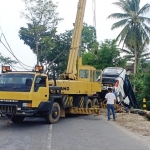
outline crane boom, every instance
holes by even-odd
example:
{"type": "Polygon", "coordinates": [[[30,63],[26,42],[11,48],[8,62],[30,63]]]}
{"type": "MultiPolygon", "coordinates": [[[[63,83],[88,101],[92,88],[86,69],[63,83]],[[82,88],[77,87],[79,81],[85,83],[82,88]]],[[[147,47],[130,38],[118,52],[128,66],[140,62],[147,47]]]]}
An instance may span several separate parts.
{"type": "Polygon", "coordinates": [[[81,39],[81,36],[83,25],[84,14],[85,10],[86,0],[79,0],[77,10],[76,21],[75,19],[74,30],[72,40],[69,56],[68,64],[67,67],[66,74],[68,77],[69,78],[74,79],[76,78],[77,70],[76,68],[77,60],[78,53],[81,39]]]}

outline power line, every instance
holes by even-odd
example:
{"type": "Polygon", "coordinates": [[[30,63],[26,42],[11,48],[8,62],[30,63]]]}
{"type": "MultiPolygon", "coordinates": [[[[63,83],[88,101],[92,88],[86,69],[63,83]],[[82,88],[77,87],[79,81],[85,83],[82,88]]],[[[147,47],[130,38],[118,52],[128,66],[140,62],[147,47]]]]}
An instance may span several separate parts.
{"type": "MultiPolygon", "coordinates": [[[[2,33],[2,34],[9,48],[9,49],[7,49],[15,57],[19,64],[21,65],[24,69],[28,70],[28,69],[26,69],[23,65],[27,66],[27,67],[33,68],[34,67],[28,66],[23,63],[14,54],[10,46],[8,43],[6,38],[5,35],[2,33]],[[10,49],[10,50],[9,49],[10,49]],[[23,65],[22,65],[23,64],[23,65]]],[[[3,44],[5,44],[3,43],[3,44]]],[[[2,41],[1,42],[2,42],[2,41]]]]}
{"type": "MultiPolygon", "coordinates": [[[[12,68],[16,71],[17,71],[8,61],[7,64],[9,64],[11,67],[12,68]]],[[[0,56],[2,56],[1,53],[0,56]]]]}
{"type": "MultiPolygon", "coordinates": [[[[18,71],[15,68],[23,69],[22,67],[15,66],[10,64],[10,63],[8,63],[15,71],[18,71]],[[14,68],[14,67],[16,67],[14,68]]],[[[6,55],[0,52],[0,56],[4,56],[7,57],[6,55]],[[1,54],[2,54],[2,55],[1,54]]]]}
{"type": "MultiPolygon", "coordinates": [[[[1,40],[2,45],[13,55],[3,42],[1,40]]],[[[22,65],[20,63],[20,62],[16,59],[18,62],[24,69],[29,70],[27,69],[22,65]]],[[[15,55],[14,57],[16,58],[15,55]]]]}
{"type": "MultiPolygon", "coordinates": [[[[1,38],[0,38],[0,42],[3,44],[3,46],[5,46],[5,47],[15,58],[22,67],[27,70],[29,70],[27,69],[24,66],[32,68],[34,67],[29,66],[20,61],[14,54],[8,42],[7,42],[7,40],[4,34],[2,31],[1,38]],[[6,42],[9,48],[9,49],[5,46],[5,44],[1,41],[2,35],[4,37],[5,42],[6,42]],[[23,66],[23,65],[25,65],[23,66]],[[9,49],[10,49],[10,50],[9,49]]],[[[1,27],[0,27],[1,31],[3,30],[1,29],[1,27]]]]}

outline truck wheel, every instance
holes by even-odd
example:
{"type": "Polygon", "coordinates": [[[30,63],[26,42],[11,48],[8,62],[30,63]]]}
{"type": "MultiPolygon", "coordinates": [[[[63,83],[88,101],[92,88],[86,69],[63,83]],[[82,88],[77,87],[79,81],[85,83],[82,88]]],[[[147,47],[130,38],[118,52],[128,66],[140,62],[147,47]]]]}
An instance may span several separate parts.
{"type": "Polygon", "coordinates": [[[99,103],[97,98],[94,98],[92,101],[92,106],[94,107],[99,106],[99,103]]]}
{"type": "Polygon", "coordinates": [[[83,108],[84,106],[84,96],[82,96],[81,98],[80,96],[79,104],[79,108],[83,108]]]}
{"type": "Polygon", "coordinates": [[[52,124],[58,122],[58,121],[60,117],[60,105],[56,102],[54,102],[52,106],[51,112],[46,116],[46,122],[52,124]]]}
{"type": "Polygon", "coordinates": [[[23,121],[25,117],[21,116],[13,116],[11,119],[12,122],[15,123],[19,123],[23,122],[23,121]]]}
{"type": "Polygon", "coordinates": [[[85,105],[85,108],[92,108],[92,101],[89,99],[88,99],[85,105]]]}
{"type": "Polygon", "coordinates": [[[12,115],[5,115],[10,119],[11,119],[12,115]]]}

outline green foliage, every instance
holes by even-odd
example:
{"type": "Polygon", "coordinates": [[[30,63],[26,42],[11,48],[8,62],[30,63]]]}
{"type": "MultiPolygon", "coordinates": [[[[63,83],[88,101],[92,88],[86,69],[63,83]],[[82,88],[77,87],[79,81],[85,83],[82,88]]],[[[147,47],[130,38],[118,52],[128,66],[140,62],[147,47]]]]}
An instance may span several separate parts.
{"type": "Polygon", "coordinates": [[[36,32],[40,31],[41,29],[38,27],[42,26],[46,27],[49,30],[53,30],[57,25],[60,20],[62,20],[63,19],[58,17],[58,13],[56,11],[57,7],[58,6],[51,1],[53,0],[23,0],[25,4],[25,11],[23,12],[21,12],[22,17],[23,17],[29,21],[29,23],[33,24],[35,27],[36,32]]]}
{"type": "Polygon", "coordinates": [[[18,63],[14,60],[13,60],[9,57],[5,57],[0,54],[0,64],[6,65],[10,65],[18,63]]]}
{"type": "Polygon", "coordinates": [[[94,27],[92,26],[88,26],[85,22],[84,25],[82,32],[82,40],[81,51],[84,52],[85,52],[85,50],[89,51],[93,49],[94,47],[94,49],[98,48],[98,43],[96,39],[96,31],[94,27]]]}
{"type": "MultiPolygon", "coordinates": [[[[24,44],[28,45],[32,51],[36,54],[36,37],[35,28],[33,24],[28,23],[27,26],[28,26],[27,28],[23,27],[21,27],[19,31],[19,35],[20,39],[24,41],[24,44]]],[[[46,46],[47,44],[51,47],[54,47],[54,45],[52,41],[52,38],[55,36],[56,30],[54,29],[50,31],[47,31],[47,28],[44,26],[37,26],[38,30],[39,28],[41,32],[39,32],[38,36],[40,37],[38,41],[38,45],[39,55],[40,57],[41,50],[45,48],[45,44],[46,46]]]]}
{"type": "Polygon", "coordinates": [[[105,41],[100,43],[99,48],[97,54],[97,58],[95,57],[94,50],[92,50],[88,52],[84,52],[82,56],[83,58],[83,64],[90,65],[91,65],[97,68],[98,69],[103,69],[107,67],[115,66],[120,67],[125,67],[126,63],[126,60],[120,57],[120,53],[115,43],[115,40],[105,40],[105,41]]]}
{"type": "MultiPolygon", "coordinates": [[[[67,31],[63,32],[65,33],[57,34],[55,27],[53,30],[49,31],[47,31],[46,27],[42,26],[38,27],[43,29],[41,33],[39,33],[39,36],[40,38],[38,42],[38,47],[39,59],[40,63],[48,64],[47,65],[49,69],[52,65],[55,65],[55,69],[59,72],[61,73],[65,71],[67,66],[68,59],[71,42],[72,38],[73,30],[67,31]]],[[[95,29],[91,26],[86,25],[88,24],[84,24],[83,30],[82,33],[82,40],[81,51],[84,52],[85,52],[86,49],[88,51],[95,50],[97,46],[98,48],[98,41],[97,43],[96,38],[95,29]]],[[[36,52],[36,35],[34,31],[34,24],[29,23],[27,28],[21,27],[19,33],[20,39],[24,41],[24,44],[28,45],[35,54],[36,52]]]]}
{"type": "Polygon", "coordinates": [[[131,75],[130,80],[131,78],[131,84],[135,86],[136,91],[135,92],[136,97],[139,103],[139,104],[141,107],[142,109],[142,101],[145,96],[144,91],[145,86],[144,81],[145,73],[143,72],[143,68],[141,67],[139,67],[136,74],[131,75]]]}
{"type": "Polygon", "coordinates": [[[45,41],[45,45],[43,46],[46,48],[43,48],[41,54],[42,52],[41,58],[40,56],[40,60],[43,64],[46,60],[48,62],[49,66],[53,66],[51,65],[55,64],[55,70],[60,73],[64,72],[66,69],[67,64],[68,60],[69,51],[71,42],[71,39],[72,31],[66,31],[66,32],[61,34],[55,35],[54,39],[49,42],[50,39],[47,38],[47,41],[45,41]],[[53,43],[53,47],[51,46],[51,42],[53,43]]]}
{"type": "Polygon", "coordinates": [[[107,17],[109,18],[113,18],[120,19],[120,20],[112,25],[112,30],[118,28],[123,27],[123,28],[117,37],[117,41],[119,41],[119,45],[122,41],[124,46],[125,45],[131,52],[129,58],[132,54],[132,58],[134,55],[134,73],[136,73],[138,60],[140,59],[140,55],[138,58],[138,52],[142,49],[140,48],[143,44],[145,45],[150,43],[149,35],[150,33],[150,29],[148,25],[146,24],[150,24],[150,18],[143,16],[146,13],[150,10],[150,4],[145,4],[140,10],[140,0],[125,0],[127,1],[121,0],[117,0],[119,1],[112,4],[114,4],[120,8],[121,8],[124,13],[114,13],[107,17]]]}
{"type": "Polygon", "coordinates": [[[140,0],[131,0],[125,1],[119,0],[119,2],[112,3],[114,4],[120,8],[121,8],[124,13],[114,13],[107,17],[110,18],[116,18],[121,20],[117,22],[112,25],[112,29],[115,29],[120,27],[124,27],[120,34],[119,34],[117,38],[120,42],[124,41],[126,45],[136,46],[138,47],[142,45],[142,41],[144,38],[144,42],[146,39],[148,44],[149,42],[149,38],[148,34],[150,33],[150,28],[148,28],[147,23],[150,23],[150,18],[145,17],[141,16],[143,15],[150,10],[150,4],[145,4],[140,10],[140,0]]]}
{"type": "Polygon", "coordinates": [[[150,100],[148,100],[147,103],[147,110],[149,110],[150,112],[150,100]]]}
{"type": "MultiPolygon", "coordinates": [[[[19,35],[21,40],[24,40],[24,43],[30,46],[31,49],[36,53],[37,57],[37,64],[39,64],[40,55],[39,50],[41,47],[44,41],[43,42],[43,37],[46,33],[46,36],[50,36],[52,32],[53,33],[56,32],[56,27],[59,21],[62,20],[62,19],[58,17],[58,13],[56,13],[57,5],[53,4],[54,3],[50,0],[35,0],[37,1],[31,0],[23,0],[25,3],[25,11],[21,13],[24,18],[28,20],[28,28],[20,28],[19,35]]],[[[51,37],[52,39],[52,36],[51,37]]]]}
{"type": "Polygon", "coordinates": [[[148,70],[149,71],[145,73],[144,82],[144,87],[145,85],[144,90],[144,95],[147,100],[150,100],[150,66],[149,64],[148,70]]]}
{"type": "MultiPolygon", "coordinates": [[[[137,72],[138,70],[139,64],[141,67],[141,64],[144,68],[144,66],[147,67],[144,65],[147,65],[147,63],[145,63],[146,60],[150,58],[150,54],[149,49],[145,41],[140,47],[138,47],[136,60],[137,64],[137,72]]],[[[120,49],[121,52],[125,53],[124,58],[125,58],[129,61],[133,62],[134,64],[135,60],[135,50],[132,48],[128,49],[129,50],[125,49],[120,49]]]]}
{"type": "Polygon", "coordinates": [[[150,110],[150,65],[149,63],[148,70],[145,74],[144,81],[144,97],[146,98],[147,102],[147,109],[150,110]]]}

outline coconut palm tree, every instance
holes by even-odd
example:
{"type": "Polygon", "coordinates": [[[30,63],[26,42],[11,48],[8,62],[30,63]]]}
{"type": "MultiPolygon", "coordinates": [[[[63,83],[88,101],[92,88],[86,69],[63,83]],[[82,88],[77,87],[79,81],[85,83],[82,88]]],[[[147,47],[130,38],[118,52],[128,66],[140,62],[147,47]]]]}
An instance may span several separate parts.
{"type": "Polygon", "coordinates": [[[126,46],[133,55],[134,53],[134,74],[136,73],[137,65],[137,60],[139,59],[138,54],[139,52],[138,51],[142,45],[144,40],[145,45],[150,43],[150,27],[147,25],[150,24],[150,18],[144,16],[144,14],[148,12],[150,9],[150,4],[146,4],[141,8],[139,7],[140,3],[140,0],[119,0],[118,2],[112,3],[114,4],[121,8],[124,13],[114,13],[107,17],[109,18],[113,18],[122,19],[112,25],[112,30],[118,28],[123,27],[123,28],[117,37],[118,38],[116,38],[119,43],[119,44],[123,42],[123,47],[126,46]]]}
{"type": "Polygon", "coordinates": [[[121,53],[122,52],[126,54],[124,57],[125,58],[127,58],[125,59],[134,63],[136,62],[137,66],[140,65],[146,61],[144,60],[150,59],[150,52],[148,46],[147,48],[146,39],[141,46],[140,46],[138,50],[137,48],[137,58],[135,61],[135,53],[134,48],[131,47],[130,49],[121,49],[123,48],[119,49],[121,53]]]}

